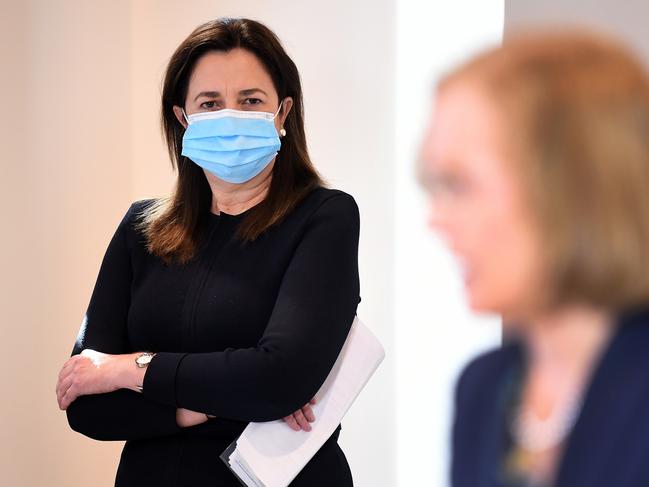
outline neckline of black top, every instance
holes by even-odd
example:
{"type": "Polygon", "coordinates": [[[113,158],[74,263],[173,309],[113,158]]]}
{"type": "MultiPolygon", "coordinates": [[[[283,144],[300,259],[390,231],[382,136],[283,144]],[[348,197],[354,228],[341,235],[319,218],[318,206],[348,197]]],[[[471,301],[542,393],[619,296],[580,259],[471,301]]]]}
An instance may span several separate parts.
{"type": "Polygon", "coordinates": [[[211,211],[212,210],[208,211],[208,216],[210,220],[228,219],[231,220],[239,219],[243,217],[248,214],[253,207],[252,207],[242,212],[237,214],[232,214],[221,211],[219,215],[211,211]]]}
{"type": "Polygon", "coordinates": [[[246,212],[241,213],[237,214],[230,214],[223,212],[219,213],[221,214],[216,214],[211,211],[209,211],[208,216],[211,219],[218,219],[225,218],[232,219],[239,218],[245,214],[246,212]]]}

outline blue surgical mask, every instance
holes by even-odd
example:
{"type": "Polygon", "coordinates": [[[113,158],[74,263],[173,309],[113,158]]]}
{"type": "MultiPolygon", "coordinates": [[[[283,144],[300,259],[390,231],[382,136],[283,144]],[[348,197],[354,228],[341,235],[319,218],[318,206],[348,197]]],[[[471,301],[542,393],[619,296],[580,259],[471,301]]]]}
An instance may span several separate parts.
{"type": "Polygon", "coordinates": [[[243,183],[253,178],[264,170],[277,154],[281,145],[274,121],[282,106],[281,102],[276,114],[266,112],[250,111],[242,111],[230,109],[197,113],[187,116],[183,110],[188,126],[183,137],[182,154],[220,179],[232,183],[243,183]]]}

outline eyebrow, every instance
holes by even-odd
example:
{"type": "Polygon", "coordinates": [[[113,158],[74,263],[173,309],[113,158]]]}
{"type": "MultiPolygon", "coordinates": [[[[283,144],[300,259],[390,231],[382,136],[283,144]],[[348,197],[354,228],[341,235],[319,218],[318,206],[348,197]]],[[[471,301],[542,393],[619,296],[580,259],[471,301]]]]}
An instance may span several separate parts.
{"type": "MultiPolygon", "coordinates": [[[[221,96],[220,92],[216,91],[204,91],[199,93],[198,93],[194,99],[194,101],[201,97],[217,98],[221,96]]],[[[269,95],[265,91],[260,88],[250,88],[239,91],[239,95],[248,96],[258,92],[262,93],[267,96],[269,95]]]]}
{"type": "Polygon", "coordinates": [[[238,93],[241,95],[247,96],[258,92],[262,93],[267,96],[269,95],[263,90],[259,88],[251,88],[249,89],[242,90],[238,93]]]}

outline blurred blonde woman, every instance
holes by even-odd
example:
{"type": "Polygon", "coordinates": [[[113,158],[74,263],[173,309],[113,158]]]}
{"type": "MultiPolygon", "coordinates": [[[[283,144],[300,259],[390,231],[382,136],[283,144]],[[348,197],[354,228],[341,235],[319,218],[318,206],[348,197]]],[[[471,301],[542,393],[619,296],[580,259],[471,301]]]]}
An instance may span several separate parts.
{"type": "Polygon", "coordinates": [[[431,225],[445,237],[463,265],[467,296],[473,309],[500,313],[504,318],[505,346],[476,359],[463,372],[457,386],[453,439],[452,486],[457,487],[546,487],[620,487],[649,485],[649,218],[649,78],[638,61],[620,43],[591,33],[562,31],[531,34],[506,40],[503,46],[482,54],[448,74],[439,86],[436,107],[422,149],[422,179],[432,197],[431,225]]]}

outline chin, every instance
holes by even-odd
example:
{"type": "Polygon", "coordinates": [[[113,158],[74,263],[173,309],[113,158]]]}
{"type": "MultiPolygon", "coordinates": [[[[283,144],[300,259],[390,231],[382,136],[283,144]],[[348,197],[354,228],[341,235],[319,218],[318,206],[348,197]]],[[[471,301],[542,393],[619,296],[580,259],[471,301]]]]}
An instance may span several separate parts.
{"type": "Polygon", "coordinates": [[[480,313],[500,313],[500,310],[496,307],[493,304],[489,299],[485,299],[484,297],[476,296],[469,294],[468,304],[470,308],[473,312],[480,313]]]}
{"type": "Polygon", "coordinates": [[[481,290],[479,286],[476,285],[475,279],[465,281],[465,290],[469,306],[472,311],[480,313],[488,312],[492,312],[491,304],[492,304],[489,293],[481,290]]]}
{"type": "Polygon", "coordinates": [[[491,296],[487,293],[480,294],[480,293],[469,290],[468,293],[468,303],[471,310],[476,313],[486,313],[491,314],[506,315],[508,307],[503,304],[502,300],[496,299],[496,296],[491,296]]]}

